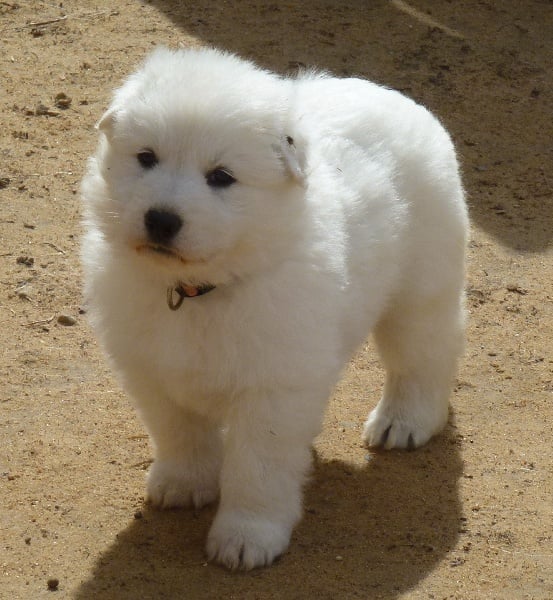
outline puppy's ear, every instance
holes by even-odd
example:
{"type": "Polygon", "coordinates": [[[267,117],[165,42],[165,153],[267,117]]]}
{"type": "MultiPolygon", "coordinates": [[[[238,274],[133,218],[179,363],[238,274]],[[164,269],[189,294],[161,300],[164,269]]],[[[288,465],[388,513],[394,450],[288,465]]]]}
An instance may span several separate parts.
{"type": "Polygon", "coordinates": [[[289,135],[284,135],[281,140],[280,154],[287,170],[293,178],[300,182],[305,181],[305,157],[303,151],[298,146],[295,139],[289,135]]]}
{"type": "Polygon", "coordinates": [[[116,118],[116,112],[114,108],[109,108],[103,115],[99,121],[96,125],[96,129],[102,131],[105,135],[109,137],[113,130],[116,118]]]}

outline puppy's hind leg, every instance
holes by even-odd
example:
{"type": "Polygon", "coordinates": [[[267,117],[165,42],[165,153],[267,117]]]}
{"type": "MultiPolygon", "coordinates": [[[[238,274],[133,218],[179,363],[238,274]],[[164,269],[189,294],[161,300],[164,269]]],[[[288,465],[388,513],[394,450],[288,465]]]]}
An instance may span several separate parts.
{"type": "Polygon", "coordinates": [[[387,372],[383,396],[377,406],[370,414],[364,426],[363,438],[368,446],[390,448],[413,448],[421,446],[445,426],[448,416],[448,400],[457,362],[463,347],[464,318],[461,298],[450,293],[429,302],[409,302],[398,304],[381,320],[375,331],[375,338],[387,372]]]}

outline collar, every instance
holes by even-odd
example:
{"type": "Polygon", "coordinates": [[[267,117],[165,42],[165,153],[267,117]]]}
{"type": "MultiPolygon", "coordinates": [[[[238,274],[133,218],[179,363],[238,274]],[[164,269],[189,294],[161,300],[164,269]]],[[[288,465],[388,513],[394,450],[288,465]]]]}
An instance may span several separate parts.
{"type": "Polygon", "coordinates": [[[167,303],[169,308],[174,311],[178,310],[182,304],[185,298],[192,298],[206,294],[217,287],[211,284],[193,285],[180,282],[167,288],[167,303]],[[177,297],[175,300],[175,294],[177,297]]]}

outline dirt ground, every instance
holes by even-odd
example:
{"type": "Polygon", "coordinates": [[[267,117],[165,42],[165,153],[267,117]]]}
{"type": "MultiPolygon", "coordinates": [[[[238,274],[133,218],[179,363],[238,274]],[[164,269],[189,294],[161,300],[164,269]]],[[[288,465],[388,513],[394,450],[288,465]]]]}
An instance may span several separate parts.
{"type": "Polygon", "coordinates": [[[206,1],[5,0],[0,2],[0,331],[0,597],[8,599],[72,598],[80,600],[159,599],[396,599],[553,599],[553,116],[553,8],[549,0],[418,0],[243,2],[206,1]],[[383,374],[370,343],[355,357],[331,400],[324,430],[315,443],[315,467],[305,497],[305,517],[295,531],[289,552],[271,569],[236,575],[205,562],[203,544],[214,510],[156,512],[144,505],[144,474],[152,457],[149,443],[127,399],[109,371],[81,310],[79,185],[86,159],[97,143],[94,125],[108,104],[111,91],[153,45],[211,44],[238,52],[280,72],[293,72],[299,65],[316,66],[343,75],[361,75],[404,91],[436,112],[453,134],[462,160],[472,221],[467,288],[469,317],[468,344],[452,398],[451,420],[445,432],[417,452],[371,453],[360,445],[361,422],[379,397],[383,374]]]}

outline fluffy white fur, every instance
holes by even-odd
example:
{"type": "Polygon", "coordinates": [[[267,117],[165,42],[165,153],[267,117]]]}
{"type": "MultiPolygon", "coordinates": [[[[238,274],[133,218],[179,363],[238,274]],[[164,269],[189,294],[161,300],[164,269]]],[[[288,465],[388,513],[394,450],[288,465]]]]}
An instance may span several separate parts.
{"type": "Polygon", "coordinates": [[[365,423],[363,438],[369,446],[418,447],[442,429],[447,420],[450,385],[463,344],[463,285],[467,216],[455,152],[447,133],[427,110],[398,93],[363,80],[307,75],[294,79],[280,78],[234,56],[209,49],[175,51],[158,48],[116,93],[112,105],[100,122],[101,140],[83,183],[86,232],[83,248],[87,300],[93,325],[151,435],[156,456],[147,483],[149,501],[160,507],[199,506],[221,499],[207,542],[208,557],[234,569],[268,565],[287,548],[292,529],[301,515],[301,490],[310,462],[310,444],[319,431],[327,399],[351,355],[372,329],[387,373],[383,396],[365,423]],[[152,208],[180,216],[183,226],[167,245],[173,254],[155,252],[145,227],[145,213],[152,208]],[[179,310],[168,310],[166,290],[178,284],[217,286],[207,294],[185,299],[179,310]],[[205,175],[217,167],[224,167],[237,181],[226,187],[209,186],[205,175]],[[136,155],[146,148],[154,151],[159,163],[149,169],[140,165],[136,155]]]}

